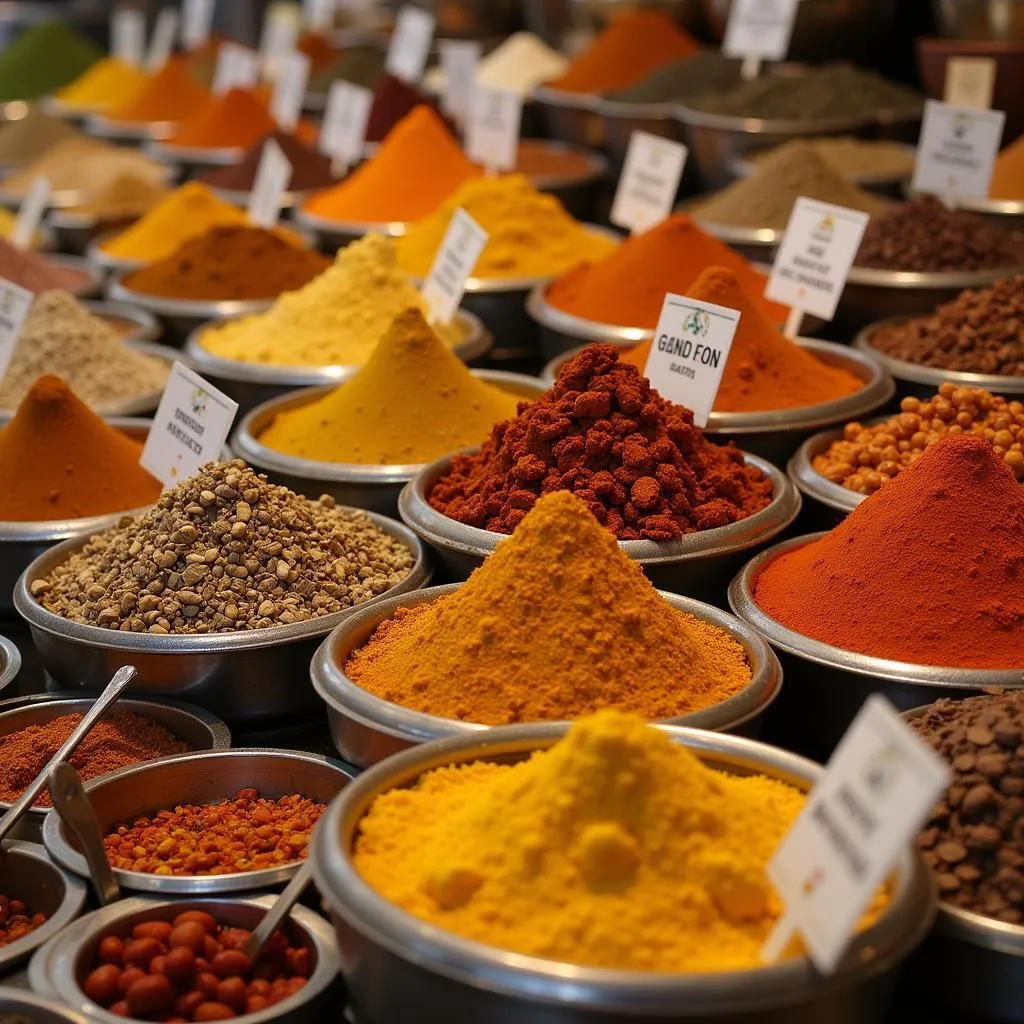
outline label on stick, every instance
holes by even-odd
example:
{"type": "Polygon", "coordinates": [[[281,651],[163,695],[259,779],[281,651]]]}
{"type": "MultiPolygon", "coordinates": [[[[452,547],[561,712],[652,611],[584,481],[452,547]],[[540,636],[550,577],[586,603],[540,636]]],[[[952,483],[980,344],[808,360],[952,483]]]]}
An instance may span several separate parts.
{"type": "Polygon", "coordinates": [[[407,5],[402,7],[398,13],[394,30],[386,57],[385,68],[387,72],[409,83],[418,82],[424,72],[435,30],[435,17],[425,10],[407,5]]]}
{"type": "Polygon", "coordinates": [[[732,0],[722,50],[725,55],[734,58],[776,61],[784,59],[787,55],[797,11],[798,0],[732,0]]]}
{"type": "Polygon", "coordinates": [[[859,248],[864,231],[870,218],[868,214],[800,196],[793,206],[784,236],[775,258],[765,295],[772,300],[829,320],[833,317],[846,282],[847,275],[859,248]]]}
{"type": "Polygon", "coordinates": [[[297,10],[287,3],[274,2],[267,7],[259,44],[261,70],[262,76],[269,81],[274,81],[282,68],[283,59],[296,48],[300,27],[300,20],[297,10]]]}
{"type": "Polygon", "coordinates": [[[371,90],[339,79],[332,84],[328,96],[319,142],[320,151],[342,166],[346,170],[361,159],[373,97],[371,90]]]}
{"type": "Polygon", "coordinates": [[[442,100],[443,110],[460,123],[466,123],[470,117],[481,51],[481,43],[470,40],[456,40],[444,39],[439,41],[441,67],[443,71],[444,85],[442,100]]]}
{"type": "Polygon", "coordinates": [[[233,42],[224,42],[218,49],[217,60],[212,87],[213,95],[221,95],[233,88],[249,89],[255,86],[259,78],[259,55],[254,51],[233,42]]]}
{"type": "Polygon", "coordinates": [[[988,193],[995,160],[999,150],[1005,119],[1005,112],[954,107],[934,100],[926,100],[912,183],[913,190],[954,199],[958,196],[985,197],[988,193]]]}
{"type": "Polygon", "coordinates": [[[336,5],[336,0],[303,0],[303,17],[305,25],[311,32],[324,34],[333,28],[336,5]]]}
{"type": "Polygon", "coordinates": [[[652,386],[668,400],[693,410],[695,425],[702,427],[706,425],[723,375],[740,315],[736,310],[670,293],[666,295],[644,371],[652,386]]]}
{"type": "Polygon", "coordinates": [[[35,298],[32,292],[0,277],[0,380],[4,377],[10,364],[23,323],[35,298]]]}
{"type": "Polygon", "coordinates": [[[139,461],[141,466],[152,474],[168,488],[193,474],[206,462],[219,458],[238,409],[238,404],[193,371],[175,361],[139,461]]]}
{"type": "Polygon", "coordinates": [[[164,7],[158,14],[146,60],[146,69],[152,72],[159,70],[167,61],[171,55],[178,29],[178,13],[176,9],[171,7],[164,7]]]}
{"type": "Polygon", "coordinates": [[[679,143],[641,131],[634,131],[631,136],[610,215],[611,222],[636,234],[645,231],[664,220],[671,211],[688,155],[687,147],[679,143]]]}
{"type": "Polygon", "coordinates": [[[146,42],[146,32],[145,15],[141,10],[119,7],[112,13],[111,32],[111,48],[114,56],[127,63],[137,67],[143,64],[146,42]]]}
{"type": "Polygon", "coordinates": [[[522,113],[522,96],[517,92],[503,89],[481,88],[474,94],[467,131],[466,151],[470,159],[484,166],[488,172],[512,170],[516,165],[522,113]]]}
{"type": "Polygon", "coordinates": [[[43,175],[36,176],[21,204],[10,238],[11,244],[22,250],[30,249],[46,208],[51,188],[50,180],[43,175]]]}
{"type": "Polygon", "coordinates": [[[270,138],[265,143],[249,200],[247,213],[251,222],[256,226],[269,229],[274,227],[279,220],[283,193],[287,190],[292,174],[293,168],[280,146],[274,139],[270,138]]]}
{"type": "Polygon", "coordinates": [[[184,0],[182,11],[182,45],[187,50],[193,50],[203,46],[209,40],[215,8],[216,0],[184,0]]]}
{"type": "Polygon", "coordinates": [[[279,72],[276,78],[270,104],[270,113],[281,130],[285,132],[293,131],[298,121],[310,73],[311,63],[310,57],[296,49],[282,58],[279,72]]]}
{"type": "Polygon", "coordinates": [[[949,58],[946,66],[943,101],[948,105],[974,109],[987,109],[991,108],[997,70],[996,59],[984,57],[949,58]]]}
{"type": "Polygon", "coordinates": [[[487,243],[488,234],[464,209],[460,208],[455,211],[430,271],[421,290],[429,310],[429,318],[432,323],[446,324],[451,321],[458,307],[465,289],[466,282],[487,243]]]}
{"type": "Polygon", "coordinates": [[[823,973],[834,971],[855,932],[857,923],[903,852],[910,850],[914,837],[948,783],[948,769],[939,756],[912,731],[886,699],[876,694],[868,698],[830,759],[823,779],[814,787],[801,814],[782,841],[766,871],[786,906],[785,912],[767,941],[761,956],[769,963],[777,959],[796,930],[802,935],[812,962],[823,973]]]}

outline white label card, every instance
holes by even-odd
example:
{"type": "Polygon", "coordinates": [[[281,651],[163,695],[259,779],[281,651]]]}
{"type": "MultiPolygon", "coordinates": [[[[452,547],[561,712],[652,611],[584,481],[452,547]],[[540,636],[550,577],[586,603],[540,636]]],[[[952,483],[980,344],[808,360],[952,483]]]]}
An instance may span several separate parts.
{"type": "Polygon", "coordinates": [[[272,228],[277,224],[280,214],[283,194],[287,189],[294,169],[275,139],[269,138],[264,146],[248,204],[248,214],[250,222],[259,227],[272,228]]]}
{"type": "Polygon", "coordinates": [[[455,211],[430,271],[422,287],[422,294],[428,305],[430,322],[446,324],[451,321],[458,307],[465,289],[465,284],[487,243],[489,235],[464,209],[460,208],[455,211]]]}
{"type": "Polygon", "coordinates": [[[467,128],[466,151],[471,160],[483,165],[490,174],[496,171],[510,171],[516,166],[522,114],[522,96],[517,92],[503,89],[479,88],[474,95],[471,106],[470,118],[467,128]]]}
{"type": "Polygon", "coordinates": [[[146,30],[145,15],[141,10],[120,7],[113,12],[111,26],[111,48],[114,56],[127,63],[137,67],[143,64],[146,42],[146,30]]]}
{"type": "Polygon", "coordinates": [[[46,208],[51,188],[49,179],[39,174],[33,181],[20,206],[10,238],[11,244],[22,250],[30,249],[46,208]]]}
{"type": "Polygon", "coordinates": [[[407,5],[402,7],[398,13],[386,58],[385,69],[388,73],[409,83],[417,82],[423,75],[434,34],[436,22],[434,16],[425,10],[407,5]]]}
{"type": "Polygon", "coordinates": [[[465,123],[470,118],[481,50],[481,43],[470,40],[458,40],[444,39],[439,42],[441,66],[443,70],[444,88],[442,99],[443,109],[458,122],[465,123]]]}
{"type": "Polygon", "coordinates": [[[914,190],[953,199],[958,196],[985,197],[988,193],[995,160],[999,150],[1005,119],[1005,112],[954,107],[934,100],[926,100],[912,184],[914,190]]]}
{"type": "Polygon", "coordinates": [[[276,78],[270,104],[270,113],[281,130],[287,132],[293,132],[298,121],[310,73],[311,63],[309,56],[295,49],[289,54],[282,58],[279,73],[276,78]]]}
{"type": "Polygon", "coordinates": [[[146,69],[152,72],[159,70],[171,56],[178,30],[178,13],[176,9],[171,7],[164,7],[158,14],[146,60],[146,69]]]}
{"type": "Polygon", "coordinates": [[[300,21],[297,10],[287,3],[271,3],[267,8],[261,34],[259,50],[262,77],[273,82],[282,69],[284,58],[295,49],[300,29],[300,21]]]}
{"type": "Polygon", "coordinates": [[[321,34],[329,31],[333,28],[336,5],[336,0],[303,0],[303,19],[306,27],[312,32],[321,34]]]}
{"type": "Polygon", "coordinates": [[[706,425],[723,375],[740,315],[736,310],[670,293],[666,295],[644,371],[653,386],[664,398],[693,410],[695,425],[702,427],[706,425]]]}
{"type": "Polygon", "coordinates": [[[798,0],[733,0],[730,8],[726,32],[722,45],[722,52],[727,56],[735,58],[753,58],[772,61],[784,59],[787,54],[797,11],[798,0]]]}
{"type": "Polygon", "coordinates": [[[219,458],[238,409],[238,404],[193,371],[176,361],[172,370],[139,460],[140,465],[169,488],[192,475],[205,463],[219,458]]]}
{"type": "Polygon", "coordinates": [[[235,88],[247,89],[252,88],[257,84],[259,77],[259,55],[254,51],[233,42],[224,42],[218,49],[217,60],[212,87],[213,95],[221,95],[235,88]]]}
{"type": "Polygon", "coordinates": [[[687,147],[679,143],[641,131],[634,131],[631,136],[610,215],[611,222],[636,234],[645,231],[664,220],[671,211],[688,155],[687,147]]]}
{"type": "Polygon", "coordinates": [[[0,277],[0,381],[5,376],[14,352],[21,328],[35,297],[32,292],[0,277]]]}
{"type": "Polygon", "coordinates": [[[217,0],[184,0],[182,11],[182,30],[181,37],[183,47],[187,50],[193,50],[203,46],[209,39],[217,0]]]}
{"type": "Polygon", "coordinates": [[[769,962],[777,959],[795,930],[801,932],[813,964],[825,974],[835,970],[865,910],[903,852],[908,851],[914,837],[948,784],[948,769],[940,757],[911,730],[887,700],[876,694],[868,698],[828,762],[824,778],[814,787],[801,814],[782,841],[766,871],[787,907],[761,954],[769,962]]]}
{"type": "Polygon", "coordinates": [[[765,294],[769,299],[829,320],[833,317],[869,219],[868,214],[800,196],[793,206],[784,236],[776,256],[765,294]]]}
{"type": "Polygon", "coordinates": [[[997,69],[996,59],[984,57],[949,58],[946,65],[943,101],[948,105],[976,109],[991,109],[997,69]]]}
{"type": "Polygon", "coordinates": [[[319,142],[320,151],[330,157],[345,169],[357,163],[361,158],[373,97],[372,90],[341,80],[332,83],[328,96],[319,142]]]}

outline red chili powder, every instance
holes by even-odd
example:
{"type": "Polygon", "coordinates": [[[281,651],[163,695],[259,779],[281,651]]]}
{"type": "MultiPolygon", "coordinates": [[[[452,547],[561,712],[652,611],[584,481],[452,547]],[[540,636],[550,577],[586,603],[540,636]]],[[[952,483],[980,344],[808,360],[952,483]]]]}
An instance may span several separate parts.
{"type": "Polygon", "coordinates": [[[758,606],[781,623],[805,635],[846,650],[909,663],[984,669],[1018,669],[1024,665],[1024,491],[988,441],[968,434],[947,435],[928,448],[921,458],[863,503],[826,536],[772,561],[757,577],[754,596],[758,606]]]}
{"type": "Polygon", "coordinates": [[[614,345],[591,345],[564,366],[554,386],[533,403],[521,403],[518,416],[497,425],[477,455],[454,457],[450,472],[436,483],[428,498],[432,508],[467,525],[507,534],[512,532],[541,494],[568,489],[586,503],[598,520],[620,539],[674,540],[690,532],[722,526],[743,519],[766,506],[772,499],[771,482],[756,468],[746,465],[742,453],[733,446],[713,446],[693,423],[693,412],[664,400],[635,367],[620,362],[614,345]]]}

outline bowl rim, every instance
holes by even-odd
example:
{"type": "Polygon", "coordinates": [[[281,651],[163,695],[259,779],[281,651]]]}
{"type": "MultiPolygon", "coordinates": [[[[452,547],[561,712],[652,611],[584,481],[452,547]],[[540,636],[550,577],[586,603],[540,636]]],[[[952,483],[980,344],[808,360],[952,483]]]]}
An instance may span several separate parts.
{"type": "Polygon", "coordinates": [[[180,350],[158,343],[159,325],[155,317],[150,313],[133,304],[101,298],[95,299],[84,299],[79,302],[91,313],[102,318],[118,318],[135,324],[138,330],[145,333],[137,338],[128,337],[125,343],[134,341],[147,343],[166,350],[180,353],[180,350]]]}
{"type": "MultiPolygon", "coordinates": [[[[912,174],[913,167],[909,171],[899,174],[890,172],[882,173],[865,172],[854,176],[845,176],[847,181],[860,186],[898,184],[908,180],[912,174]]],[[[754,172],[756,162],[747,158],[753,155],[749,153],[733,159],[730,163],[730,171],[738,178],[747,178],[754,172]]],[[[916,157],[916,145],[909,143],[901,143],[891,139],[857,139],[863,143],[871,143],[876,142],[891,145],[904,150],[912,157],[916,157]]]]}
{"type": "Polygon", "coordinates": [[[112,118],[107,114],[92,112],[84,120],[84,127],[87,134],[103,138],[125,139],[141,141],[163,139],[169,138],[178,127],[178,122],[166,120],[142,121],[128,121],[112,118]]]}
{"type": "Polygon", "coordinates": [[[553,281],[546,279],[534,284],[527,297],[525,306],[527,314],[539,325],[590,343],[601,341],[624,347],[630,347],[653,338],[655,328],[606,324],[569,313],[553,305],[547,298],[547,291],[553,281]]]}
{"type": "Polygon", "coordinates": [[[238,162],[245,154],[247,147],[190,146],[181,146],[174,144],[170,138],[161,139],[153,138],[144,143],[144,150],[149,156],[166,164],[208,164],[212,166],[228,166],[238,162]]]}
{"type": "Polygon", "coordinates": [[[202,300],[165,297],[137,291],[125,284],[124,277],[140,268],[124,268],[114,272],[106,284],[106,297],[114,301],[122,301],[139,307],[158,316],[195,318],[205,320],[259,313],[269,309],[276,300],[277,296],[261,299],[235,300],[202,300]]]}
{"type": "MultiPolygon", "coordinates": [[[[788,475],[804,496],[810,498],[845,514],[854,510],[868,495],[844,487],[826,478],[813,467],[813,458],[824,453],[831,444],[843,438],[844,427],[840,426],[820,431],[805,440],[788,461],[786,469],[788,475]]],[[[888,421],[891,417],[883,415],[866,420],[864,426],[873,426],[888,421]]]]}
{"type": "Polygon", "coordinates": [[[892,288],[901,290],[924,289],[955,289],[960,290],[987,286],[1002,278],[1024,273],[1024,265],[976,271],[938,271],[922,272],[891,270],[859,266],[853,263],[847,276],[847,284],[862,287],[892,288]]]}
{"type": "Polygon", "coordinates": [[[6,636],[0,634],[0,706],[3,700],[2,694],[4,689],[17,677],[22,665],[22,656],[17,644],[6,636]]]}
{"type": "Polygon", "coordinates": [[[597,113],[599,94],[583,92],[575,92],[554,87],[546,83],[540,83],[534,87],[525,99],[531,100],[540,104],[582,109],[597,113]]]}
{"type": "Polygon", "coordinates": [[[684,102],[676,102],[673,107],[676,118],[688,126],[751,135],[764,134],[811,135],[863,130],[878,123],[875,116],[864,116],[828,117],[801,119],[778,119],[719,114],[702,111],[689,106],[684,102]]]}
{"type": "MultiPolygon", "coordinates": [[[[360,237],[373,232],[392,238],[404,236],[412,222],[399,220],[382,222],[347,220],[328,218],[310,212],[306,209],[305,202],[296,204],[293,216],[295,223],[321,235],[338,235],[348,237],[360,237]]],[[[327,186],[321,189],[311,190],[306,197],[310,198],[321,192],[327,191],[333,186],[327,186]]]]}

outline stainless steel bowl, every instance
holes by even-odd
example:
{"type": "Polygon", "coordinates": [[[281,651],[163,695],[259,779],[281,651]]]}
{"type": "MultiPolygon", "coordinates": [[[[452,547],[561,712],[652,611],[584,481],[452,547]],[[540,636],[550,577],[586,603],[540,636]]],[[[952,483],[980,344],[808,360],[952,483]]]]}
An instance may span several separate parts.
{"type": "Polygon", "coordinates": [[[576,219],[582,221],[593,221],[598,215],[597,205],[602,184],[609,174],[609,163],[605,157],[589,149],[580,147],[567,142],[549,139],[526,139],[522,141],[541,146],[553,152],[574,153],[584,157],[589,165],[588,171],[571,174],[533,174],[528,176],[537,190],[557,197],[567,211],[576,219]]]}
{"type": "Polygon", "coordinates": [[[675,104],[671,102],[649,103],[634,103],[617,101],[602,97],[596,97],[595,108],[602,122],[605,148],[613,160],[620,166],[624,163],[632,133],[637,130],[678,142],[684,141],[682,125],[674,115],[675,104]]]}
{"type": "MultiPolygon", "coordinates": [[[[836,973],[824,977],[802,956],[765,968],[688,975],[579,967],[511,953],[464,938],[408,915],[370,887],[352,866],[351,851],[361,820],[377,795],[411,784],[432,768],[481,760],[514,762],[555,744],[568,729],[567,723],[502,727],[479,735],[441,740],[395,755],[359,776],[327,810],[314,837],[312,855],[315,881],[331,911],[341,950],[343,972],[358,1018],[386,1024],[413,1020],[424,1005],[443,1007],[447,1024],[528,1021],[546,1024],[634,1024],[654,1018],[703,1024],[753,1024],[757,1022],[877,1024],[883,1017],[896,967],[923,938],[934,916],[934,894],[926,866],[911,849],[903,850],[895,873],[893,901],[882,916],[854,939],[836,973]]],[[[675,743],[687,747],[711,767],[740,775],[760,773],[806,790],[823,777],[823,768],[792,754],[742,737],[661,725],[675,743]]]]}
{"type": "MultiPolygon", "coordinates": [[[[251,189],[230,189],[210,186],[212,191],[221,199],[241,208],[247,208],[251,195],[251,189]]],[[[316,189],[308,189],[306,190],[288,190],[281,194],[279,207],[283,210],[291,210],[299,208],[311,195],[315,193],[316,189]]],[[[319,245],[318,231],[313,233],[319,245]]]]}
{"type": "Polygon", "coordinates": [[[115,120],[101,114],[92,114],[85,119],[83,127],[87,134],[103,139],[118,141],[142,143],[152,140],[162,140],[170,138],[178,128],[177,122],[168,121],[134,122],[115,120]]]}
{"type": "MultiPolygon", "coordinates": [[[[296,457],[264,445],[258,439],[280,413],[310,404],[334,390],[337,385],[333,384],[291,392],[257,406],[243,417],[233,437],[233,449],[239,456],[264,473],[273,481],[314,499],[326,493],[341,503],[371,510],[387,515],[396,515],[400,491],[425,464],[374,465],[335,463],[296,457]]],[[[527,400],[533,400],[546,390],[542,382],[534,377],[493,370],[472,370],[473,376],[527,400]]],[[[356,371],[351,368],[339,383],[351,378],[356,371]]]]}
{"type": "Polygon", "coordinates": [[[875,348],[870,341],[878,330],[907,319],[906,317],[892,317],[868,325],[857,334],[853,342],[854,348],[869,354],[879,361],[889,374],[898,382],[900,393],[925,398],[933,396],[941,383],[950,382],[960,386],[985,389],[994,393],[1017,397],[1024,394],[1024,377],[993,374],[986,374],[947,370],[912,363],[897,359],[875,348]]]}
{"type": "Polygon", "coordinates": [[[15,1019],[27,1020],[35,1024],[88,1024],[87,1018],[56,1000],[45,999],[20,988],[0,986],[0,1019],[4,1019],[8,1015],[15,1019]]]}
{"type": "Polygon", "coordinates": [[[46,222],[53,232],[59,249],[77,255],[84,255],[90,242],[98,236],[127,226],[134,220],[133,216],[108,218],[89,212],[59,209],[53,209],[46,215],[46,222]]]}
{"type": "Polygon", "coordinates": [[[964,40],[994,40],[1024,43],[1024,2],[1020,0],[932,0],[930,8],[942,36],[964,40]]]}
{"type": "MultiPolygon", "coordinates": [[[[19,841],[6,841],[0,849],[0,871],[4,893],[25,903],[30,914],[43,913],[47,919],[43,924],[22,938],[0,948],[0,975],[10,972],[40,946],[74,920],[81,912],[87,896],[85,884],[53,863],[39,844],[19,841]]],[[[0,1020],[6,1008],[0,995],[0,1020]]]]}
{"type": "Polygon", "coordinates": [[[4,636],[0,636],[0,699],[2,699],[3,691],[13,682],[21,668],[22,660],[20,650],[14,642],[4,636]]]}
{"type": "MultiPolygon", "coordinates": [[[[647,540],[619,541],[621,549],[641,567],[657,588],[714,603],[721,600],[725,581],[745,559],[745,552],[770,542],[794,521],[801,507],[800,494],[781,471],[761,458],[744,453],[747,463],[762,471],[773,483],[773,500],[767,507],[739,522],[686,535],[679,540],[661,543],[647,540]]],[[[436,481],[449,471],[452,459],[450,455],[425,467],[405,486],[398,501],[401,518],[435,551],[444,582],[461,582],[492,553],[506,535],[462,524],[434,510],[426,500],[436,481]]]]}
{"type": "Polygon", "coordinates": [[[774,258],[776,248],[781,242],[786,230],[770,228],[752,228],[718,223],[701,218],[693,209],[691,203],[686,203],[686,210],[701,230],[726,243],[746,258],[754,262],[771,263],[774,258]]]}
{"type": "Polygon", "coordinates": [[[392,238],[402,237],[408,229],[409,223],[402,221],[380,222],[349,221],[326,218],[309,212],[300,204],[295,209],[293,215],[294,222],[316,236],[321,247],[329,250],[343,248],[351,242],[372,232],[392,238]]]}
{"type": "MultiPolygon", "coordinates": [[[[338,366],[286,366],[258,363],[226,358],[214,354],[203,345],[201,339],[203,332],[218,324],[203,324],[192,332],[185,344],[184,353],[190,363],[198,372],[239,404],[239,412],[243,414],[266,402],[300,388],[327,385],[346,379],[357,368],[338,366]]],[[[454,316],[464,340],[453,346],[453,352],[464,362],[469,363],[483,358],[494,344],[491,334],[478,317],[461,308],[454,316]]]]}
{"type": "MultiPolygon", "coordinates": [[[[90,313],[107,321],[118,332],[125,343],[156,342],[160,335],[160,327],[155,317],[143,310],[130,304],[97,300],[87,300],[81,303],[90,313]]],[[[162,346],[157,346],[162,353],[174,352],[175,358],[180,358],[180,353],[162,346]]]]}
{"type": "MultiPolygon", "coordinates": [[[[356,616],[332,632],[321,645],[311,663],[310,674],[315,689],[326,705],[333,741],[342,758],[360,768],[370,767],[395,753],[424,742],[451,737],[469,738],[490,728],[485,725],[447,719],[407,708],[377,697],[348,678],[343,669],[349,656],[366,642],[380,624],[392,617],[398,608],[410,608],[454,593],[461,584],[451,584],[422,590],[409,597],[397,597],[356,616]]],[[[783,678],[776,658],[761,637],[734,617],[705,603],[663,592],[660,596],[672,607],[721,628],[743,646],[752,670],[751,682],[738,694],[713,707],[663,720],[670,724],[756,736],[762,715],[778,694],[783,678]]]]}
{"type": "MultiPolygon", "coordinates": [[[[102,1024],[120,1024],[124,1019],[103,1009],[87,997],[81,987],[94,964],[100,940],[109,935],[127,938],[135,924],[149,920],[173,920],[178,914],[190,910],[207,911],[222,925],[254,929],[276,898],[267,895],[246,898],[219,898],[165,899],[150,897],[133,897],[116,902],[82,917],[41,947],[29,965],[29,983],[35,992],[58,999],[79,1012],[90,1021],[102,1024]]],[[[248,1024],[310,1024],[321,1019],[328,1005],[338,1005],[341,996],[336,990],[340,962],[336,941],[329,924],[319,915],[301,905],[294,908],[283,926],[292,942],[311,950],[315,967],[305,986],[290,999],[258,1012],[243,1015],[248,1024]]]]}
{"type": "MultiPolygon", "coordinates": [[[[857,173],[843,172],[843,178],[861,188],[887,196],[899,198],[904,196],[904,186],[912,174],[912,170],[897,175],[890,171],[884,172],[865,170],[857,173]]],[[[734,161],[730,169],[734,176],[738,178],[750,177],[757,165],[754,161],[742,158],[734,161]]],[[[916,158],[916,146],[908,145],[904,147],[911,159],[916,158]]]]}
{"type": "Polygon", "coordinates": [[[145,154],[172,168],[180,167],[189,175],[213,168],[233,165],[241,160],[245,153],[245,147],[196,147],[175,145],[168,139],[155,139],[144,144],[145,154]]]}
{"type": "MultiPolygon", "coordinates": [[[[263,748],[242,748],[172,756],[123,769],[84,784],[104,836],[141,816],[151,817],[159,811],[186,804],[209,804],[232,799],[243,788],[255,788],[263,798],[274,799],[297,793],[326,805],[355,774],[345,766],[311,753],[263,748]]],[[[288,881],[298,870],[301,860],[263,870],[220,875],[166,876],[114,868],[115,878],[123,889],[162,894],[210,895],[269,888],[288,881]]],[[[50,811],[43,824],[42,840],[53,860],[79,877],[89,878],[88,865],[55,811],[50,811]]]]}
{"type": "MultiPolygon", "coordinates": [[[[46,209],[55,212],[67,207],[73,207],[88,202],[90,197],[89,190],[83,187],[71,188],[52,189],[47,198],[46,209]]],[[[15,210],[19,209],[29,190],[17,191],[4,189],[2,180],[0,180],[0,205],[15,210]]],[[[173,179],[173,171],[168,168],[163,171],[162,180],[165,184],[173,179]]]]}
{"type": "MultiPolygon", "coordinates": [[[[846,488],[827,479],[813,467],[813,460],[824,452],[835,442],[843,438],[844,430],[840,427],[816,433],[805,441],[792,456],[787,465],[787,474],[805,498],[804,512],[809,513],[816,504],[823,507],[813,521],[818,529],[833,528],[868,496],[846,488]]],[[[868,425],[884,421],[885,416],[868,421],[868,425]]]]}
{"type": "Polygon", "coordinates": [[[92,298],[100,293],[103,281],[103,275],[96,267],[86,260],[80,257],[58,254],[47,254],[46,258],[47,262],[55,266],[70,270],[80,271],[84,276],[82,282],[68,290],[78,298],[92,298]]]}
{"type": "Polygon", "coordinates": [[[106,243],[122,233],[122,229],[116,229],[97,234],[91,239],[86,248],[86,259],[92,264],[100,268],[107,273],[118,273],[138,269],[146,265],[146,261],[123,258],[109,253],[104,247],[106,243]]]}
{"type": "MultiPolygon", "coordinates": [[[[139,679],[134,692],[187,698],[233,722],[299,715],[318,706],[316,696],[306,677],[306,665],[322,638],[351,613],[352,609],[293,624],[227,633],[186,635],[156,635],[125,632],[70,621],[44,609],[30,593],[29,582],[45,575],[83,546],[88,537],[80,534],[38,556],[19,578],[14,595],[15,608],[28,624],[41,662],[49,677],[62,687],[93,692],[103,689],[115,669],[127,663],[139,668],[139,679]]],[[[386,594],[409,593],[427,584],[430,578],[430,560],[418,538],[402,524],[373,513],[367,513],[380,529],[404,543],[414,554],[414,564],[408,577],[386,594]]]]}
{"type": "Polygon", "coordinates": [[[770,617],[754,601],[753,592],[757,577],[768,564],[784,554],[821,538],[823,533],[794,537],[764,550],[748,562],[729,586],[728,599],[731,610],[761,634],[778,652],[786,680],[785,691],[773,710],[787,727],[786,746],[817,757],[829,754],[857,713],[866,697],[879,691],[902,710],[943,697],[969,696],[991,686],[1018,688],[1024,686],[1024,669],[986,670],[912,664],[847,651],[797,633],[770,617]]]}
{"type": "Polygon", "coordinates": [[[535,88],[530,98],[539,106],[550,137],[594,149],[602,148],[604,141],[604,131],[602,119],[598,109],[599,98],[595,95],[569,92],[541,85],[535,88]]]}

